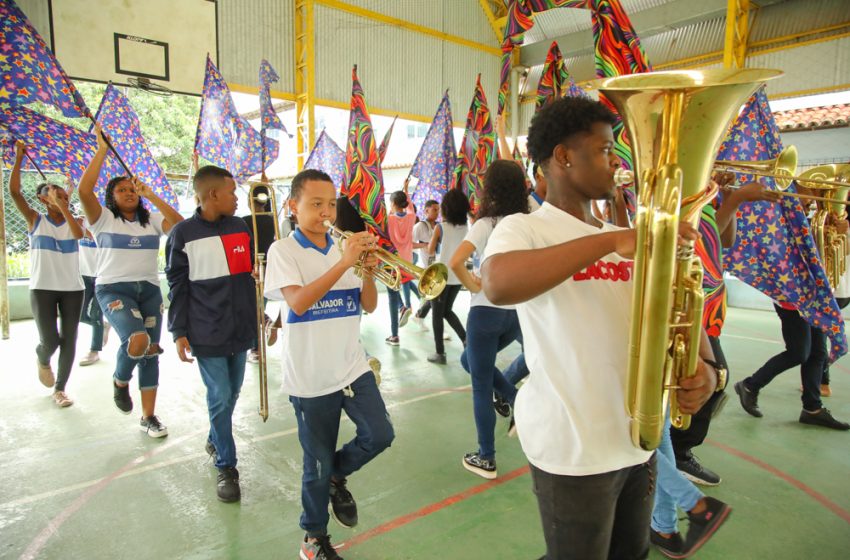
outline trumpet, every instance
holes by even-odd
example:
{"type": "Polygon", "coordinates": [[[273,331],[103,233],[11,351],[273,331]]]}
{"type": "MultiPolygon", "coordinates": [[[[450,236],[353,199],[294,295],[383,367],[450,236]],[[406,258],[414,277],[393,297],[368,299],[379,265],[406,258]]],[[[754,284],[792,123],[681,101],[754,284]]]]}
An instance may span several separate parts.
{"type": "Polygon", "coordinates": [[[614,181],[616,186],[623,186],[635,183],[634,182],[634,173],[630,170],[622,167],[615,169],[614,177],[614,181]]]}
{"type": "MultiPolygon", "coordinates": [[[[427,300],[431,300],[439,296],[447,285],[448,273],[447,267],[441,263],[435,263],[423,269],[397,256],[382,248],[378,247],[374,252],[379,261],[379,266],[373,273],[374,277],[388,288],[397,291],[401,288],[403,272],[417,279],[417,287],[420,293],[427,300]]],[[[331,230],[337,238],[348,239],[354,234],[349,231],[343,231],[335,227],[332,222],[326,220],[323,225],[331,230]]],[[[362,275],[362,264],[368,253],[363,253],[360,263],[355,266],[355,271],[358,275],[362,275]]]]}
{"type": "Polygon", "coordinates": [[[274,240],[280,239],[280,232],[277,217],[275,192],[270,186],[259,184],[252,184],[249,190],[249,197],[252,218],[255,267],[258,275],[255,285],[257,333],[258,379],[260,390],[260,398],[258,412],[264,423],[269,418],[268,390],[267,357],[267,345],[265,335],[264,277],[266,261],[266,255],[260,251],[258,221],[258,216],[272,216],[274,225],[274,240]],[[253,204],[255,200],[263,204],[269,202],[271,210],[266,211],[257,211],[253,204]],[[263,187],[267,192],[254,193],[259,187],[263,187]]]}

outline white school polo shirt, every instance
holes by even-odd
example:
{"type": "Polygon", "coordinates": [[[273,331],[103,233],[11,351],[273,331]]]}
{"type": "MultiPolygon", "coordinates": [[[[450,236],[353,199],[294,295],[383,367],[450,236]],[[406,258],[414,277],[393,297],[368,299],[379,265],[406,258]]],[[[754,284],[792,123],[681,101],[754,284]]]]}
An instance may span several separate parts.
{"type": "Polygon", "coordinates": [[[90,225],[89,229],[95,237],[98,249],[97,256],[97,284],[147,281],[159,286],[157,258],[159,250],[160,238],[164,234],[162,226],[165,217],[159,212],[151,212],[149,222],[144,228],[137,220],[126,221],[119,217],[115,217],[110,210],[103,208],[101,215],[97,221],[90,225]]]}
{"type": "Polygon", "coordinates": [[[304,286],[318,279],[340,260],[341,254],[329,234],[325,249],[320,249],[297,229],[291,236],[273,243],[269,250],[264,291],[267,298],[281,302],[282,330],[282,350],[283,390],[293,396],[307,398],[333,393],[351,384],[370,368],[360,341],[361,290],[363,281],[349,269],[326,294],[302,315],[296,315],[287,305],[281,290],[289,286],[304,286]]]}
{"type": "Polygon", "coordinates": [[[71,233],[69,224],[65,220],[60,224],[54,223],[46,214],[39,214],[32,230],[29,234],[31,267],[29,288],[33,290],[76,291],[84,289],[79,266],[78,242],[71,233]]]}
{"type": "MultiPolygon", "coordinates": [[[[547,292],[516,306],[524,338],[525,357],[531,373],[516,398],[515,419],[523,451],[533,465],[551,474],[577,476],[605,473],[646,462],[652,453],[633,447],[629,432],[629,418],[626,407],[628,347],[632,293],[632,262],[612,253],[547,292]]],[[[488,242],[484,257],[512,251],[545,248],[590,235],[621,229],[606,223],[600,229],[587,224],[546,202],[535,213],[510,215],[498,224],[488,242]]]]}

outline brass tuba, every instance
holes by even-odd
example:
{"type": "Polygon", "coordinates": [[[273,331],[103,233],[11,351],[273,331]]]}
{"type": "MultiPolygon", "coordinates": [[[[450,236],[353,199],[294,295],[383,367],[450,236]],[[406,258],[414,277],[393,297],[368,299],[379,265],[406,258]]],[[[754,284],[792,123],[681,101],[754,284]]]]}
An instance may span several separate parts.
{"type": "Polygon", "coordinates": [[[846,270],[846,257],[848,253],[848,243],[847,236],[838,232],[835,223],[847,219],[846,207],[850,193],[850,164],[829,164],[815,167],[803,172],[797,182],[799,186],[809,190],[822,190],[825,196],[816,198],[817,209],[811,221],[812,233],[830,284],[834,289],[840,281],[846,270]],[[821,181],[830,181],[830,186],[824,186],[821,181]]]}
{"type": "Polygon", "coordinates": [[[635,225],[637,236],[629,350],[627,408],[632,419],[630,431],[634,445],[646,450],[655,449],[660,444],[668,400],[673,424],[686,429],[691,418],[678,412],[675,394],[679,379],[695,375],[702,324],[703,299],[701,262],[694,254],[693,242],[677,247],[679,220],[685,220],[697,227],[703,207],[717,194],[716,184],[707,187],[718,148],[739,108],[763,81],[782,75],[778,70],[737,69],[733,70],[679,71],[636,74],[597,80],[596,87],[616,106],[628,131],[638,178],[638,205],[635,225]]]}
{"type": "Polygon", "coordinates": [[[249,192],[249,201],[253,228],[254,266],[258,276],[255,283],[257,334],[258,374],[258,382],[260,389],[260,396],[258,413],[264,422],[269,418],[268,390],[267,357],[267,346],[265,334],[265,322],[264,285],[265,267],[268,256],[260,252],[258,222],[258,216],[271,216],[274,224],[274,240],[280,239],[280,231],[278,222],[275,192],[272,186],[258,183],[250,185],[249,192]],[[255,201],[269,204],[271,210],[265,211],[257,211],[254,205],[255,201]],[[267,192],[255,192],[262,187],[267,192]]]}

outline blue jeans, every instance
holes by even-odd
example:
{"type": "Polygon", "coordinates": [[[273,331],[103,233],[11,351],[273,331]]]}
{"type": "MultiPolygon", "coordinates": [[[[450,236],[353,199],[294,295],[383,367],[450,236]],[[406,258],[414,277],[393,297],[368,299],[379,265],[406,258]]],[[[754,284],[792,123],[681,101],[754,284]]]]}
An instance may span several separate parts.
{"type": "Polygon", "coordinates": [[[517,392],[516,388],[506,380],[502,373],[495,365],[497,353],[516,340],[522,341],[522,336],[516,311],[487,306],[472,306],[468,314],[466,347],[461,357],[461,363],[465,370],[471,374],[474,418],[477,430],[480,456],[489,459],[495,459],[495,443],[494,433],[496,422],[496,414],[492,404],[494,390],[513,405],[517,392]]]}
{"type": "Polygon", "coordinates": [[[98,352],[102,350],[104,325],[103,324],[103,314],[101,310],[100,305],[95,295],[95,277],[86,276],[82,276],[85,288],[83,308],[81,314],[80,321],[91,326],[92,330],[92,335],[90,347],[90,351],[94,352],[98,352]]]}
{"type": "Polygon", "coordinates": [[[371,371],[360,376],[349,386],[351,393],[341,390],[320,397],[304,398],[290,396],[297,420],[299,440],[303,449],[302,502],[303,510],[299,525],[311,538],[326,534],[329,517],[328,510],[331,477],[340,480],[357,471],[389,446],[394,438],[394,431],[384,403],[376,385],[374,376],[371,371]],[[356,434],[354,438],[337,451],[337,442],[341,413],[343,409],[356,426],[356,434]]]}
{"type": "Polygon", "coordinates": [[[139,387],[141,391],[154,389],[158,386],[159,366],[159,355],[129,355],[128,346],[130,337],[135,334],[146,334],[150,344],[159,344],[162,326],[162,297],[159,286],[145,281],[138,282],[122,282],[97,285],[95,289],[97,298],[101,308],[120,337],[121,343],[117,356],[114,377],[117,381],[127,384],[132,378],[133,369],[138,365],[139,371],[139,387]]]}
{"type": "Polygon", "coordinates": [[[232,417],[239,394],[243,383],[247,353],[243,351],[226,357],[196,357],[199,367],[202,379],[207,389],[207,401],[210,423],[209,441],[213,444],[216,450],[215,467],[235,467],[237,463],[236,450],[232,432],[232,417]]]}
{"type": "Polygon", "coordinates": [[[656,452],[657,462],[657,483],[652,514],[651,527],[655,531],[663,533],[674,533],[678,531],[678,523],[677,506],[686,511],[693,509],[704,494],[678,471],[671,441],[670,432],[670,424],[669,410],[665,422],[661,443],[656,452]]]}
{"type": "Polygon", "coordinates": [[[523,379],[528,376],[530,372],[527,366],[523,352],[518,355],[512,363],[504,370],[503,374],[506,380],[514,387],[523,379]]]}

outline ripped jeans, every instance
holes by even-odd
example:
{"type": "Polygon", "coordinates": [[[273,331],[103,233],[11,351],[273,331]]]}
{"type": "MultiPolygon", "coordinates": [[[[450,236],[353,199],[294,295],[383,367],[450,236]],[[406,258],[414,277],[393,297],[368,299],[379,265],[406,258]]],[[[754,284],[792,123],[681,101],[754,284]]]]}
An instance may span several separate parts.
{"type": "Polygon", "coordinates": [[[117,355],[114,379],[122,383],[128,383],[132,378],[133,369],[138,365],[139,371],[139,387],[141,391],[154,389],[158,386],[159,368],[159,354],[146,355],[145,351],[132,355],[128,352],[130,338],[134,336],[145,336],[149,345],[159,343],[162,327],[162,296],[159,286],[146,281],[139,282],[120,282],[108,284],[96,284],[95,291],[98,301],[109,322],[120,336],[121,344],[117,355]]]}

